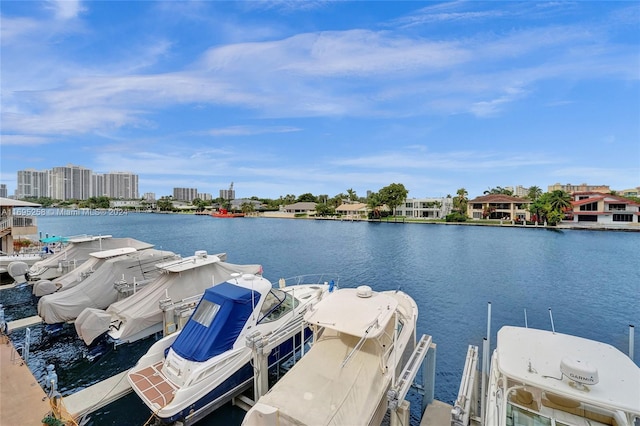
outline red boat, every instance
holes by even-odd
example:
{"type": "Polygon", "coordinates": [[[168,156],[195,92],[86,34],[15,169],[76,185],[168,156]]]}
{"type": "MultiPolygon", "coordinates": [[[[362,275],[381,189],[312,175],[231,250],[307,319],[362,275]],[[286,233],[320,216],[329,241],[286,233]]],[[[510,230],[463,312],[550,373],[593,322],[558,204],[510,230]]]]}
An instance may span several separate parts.
{"type": "Polygon", "coordinates": [[[231,213],[226,209],[221,208],[216,212],[214,212],[210,215],[217,218],[232,218],[243,217],[246,215],[243,213],[231,213]]]}

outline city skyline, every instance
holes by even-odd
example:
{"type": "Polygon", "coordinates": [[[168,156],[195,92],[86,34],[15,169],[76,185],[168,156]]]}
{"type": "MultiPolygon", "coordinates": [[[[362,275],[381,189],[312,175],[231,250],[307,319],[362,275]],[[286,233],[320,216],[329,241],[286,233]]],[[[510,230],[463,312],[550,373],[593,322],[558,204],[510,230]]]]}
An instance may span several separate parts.
{"type": "Polygon", "coordinates": [[[454,195],[463,186],[474,197],[495,186],[548,186],[557,182],[603,184],[617,190],[640,187],[640,98],[638,22],[640,5],[624,2],[140,2],[3,1],[2,24],[0,181],[12,195],[17,187],[17,170],[48,170],[63,164],[81,164],[97,173],[128,169],[139,176],[139,192],[170,196],[172,188],[194,188],[214,195],[234,181],[238,198],[270,198],[307,193],[335,195],[351,188],[359,195],[401,182],[413,197],[454,195]]]}

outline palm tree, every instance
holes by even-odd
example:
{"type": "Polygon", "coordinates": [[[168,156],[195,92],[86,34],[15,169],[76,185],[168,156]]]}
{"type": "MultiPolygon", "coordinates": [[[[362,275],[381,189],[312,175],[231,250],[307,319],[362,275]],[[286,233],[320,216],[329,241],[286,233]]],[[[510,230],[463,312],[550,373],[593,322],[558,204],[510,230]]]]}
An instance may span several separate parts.
{"type": "Polygon", "coordinates": [[[561,212],[565,211],[569,207],[571,206],[571,196],[567,192],[560,190],[554,190],[550,195],[548,201],[553,210],[561,212]]]}
{"type": "Polygon", "coordinates": [[[465,188],[461,188],[456,191],[457,196],[453,198],[453,203],[454,209],[458,211],[463,214],[466,214],[468,199],[468,193],[465,188]]]}
{"type": "Polygon", "coordinates": [[[533,186],[528,189],[527,196],[532,202],[536,200],[542,195],[542,189],[536,186],[533,186]]]}

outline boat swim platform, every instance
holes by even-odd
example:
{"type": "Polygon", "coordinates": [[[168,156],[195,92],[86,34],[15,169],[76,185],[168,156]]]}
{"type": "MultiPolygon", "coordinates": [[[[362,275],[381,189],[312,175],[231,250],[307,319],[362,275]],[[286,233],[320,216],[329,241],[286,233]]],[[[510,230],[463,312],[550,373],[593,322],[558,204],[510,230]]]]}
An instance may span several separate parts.
{"type": "Polygon", "coordinates": [[[0,338],[0,425],[40,425],[51,410],[49,399],[29,368],[24,362],[8,337],[3,335],[0,338]]]}
{"type": "Polygon", "coordinates": [[[63,403],[68,412],[75,418],[78,418],[97,410],[117,400],[131,392],[132,389],[126,377],[128,370],[127,370],[79,391],[63,398],[63,403]]]}

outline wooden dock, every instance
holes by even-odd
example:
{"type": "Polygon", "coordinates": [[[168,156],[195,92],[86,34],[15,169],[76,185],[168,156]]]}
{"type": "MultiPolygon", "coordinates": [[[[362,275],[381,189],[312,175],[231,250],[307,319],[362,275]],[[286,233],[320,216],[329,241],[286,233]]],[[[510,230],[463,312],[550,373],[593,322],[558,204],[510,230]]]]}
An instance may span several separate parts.
{"type": "Polygon", "coordinates": [[[49,399],[28,367],[17,353],[11,341],[4,334],[0,339],[0,425],[41,425],[43,420],[51,410],[49,399]]]}

